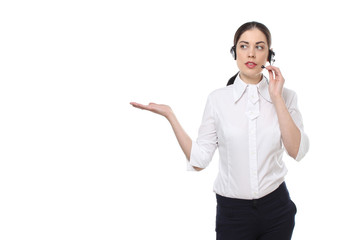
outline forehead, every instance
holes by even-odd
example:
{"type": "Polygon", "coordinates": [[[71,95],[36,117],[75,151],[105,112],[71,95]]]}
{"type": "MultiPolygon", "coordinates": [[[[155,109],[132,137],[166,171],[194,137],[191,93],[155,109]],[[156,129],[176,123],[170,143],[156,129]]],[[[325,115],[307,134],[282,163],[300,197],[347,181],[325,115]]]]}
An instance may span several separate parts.
{"type": "Polygon", "coordinates": [[[259,29],[255,28],[248,30],[243,33],[240,37],[238,41],[245,41],[251,43],[259,42],[260,41],[265,41],[263,42],[267,43],[267,40],[265,34],[260,31],[259,29]]]}

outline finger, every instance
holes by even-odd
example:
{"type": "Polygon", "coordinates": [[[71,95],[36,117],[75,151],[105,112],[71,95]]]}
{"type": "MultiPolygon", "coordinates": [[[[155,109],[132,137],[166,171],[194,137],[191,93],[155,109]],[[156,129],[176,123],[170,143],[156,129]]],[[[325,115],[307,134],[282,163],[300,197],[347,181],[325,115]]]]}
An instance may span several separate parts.
{"type": "Polygon", "coordinates": [[[147,110],[153,111],[156,110],[159,106],[160,105],[152,102],[150,102],[147,107],[147,110]]]}
{"type": "Polygon", "coordinates": [[[265,68],[268,70],[273,70],[275,74],[275,76],[282,76],[281,72],[279,68],[271,65],[270,65],[265,68]]]}
{"type": "Polygon", "coordinates": [[[279,68],[275,67],[274,66],[275,76],[282,76],[282,75],[279,68]]]}
{"type": "Polygon", "coordinates": [[[273,81],[273,71],[272,70],[268,70],[270,81],[273,81]]]}
{"type": "Polygon", "coordinates": [[[134,102],[130,102],[130,104],[134,107],[139,105],[139,103],[134,102]]]}
{"type": "Polygon", "coordinates": [[[147,110],[148,107],[145,105],[139,103],[133,102],[129,103],[134,107],[141,109],[143,109],[147,110]]]}
{"type": "Polygon", "coordinates": [[[278,68],[272,65],[270,65],[266,66],[266,69],[269,70],[274,70],[274,72],[277,68],[278,70],[278,68]]]}

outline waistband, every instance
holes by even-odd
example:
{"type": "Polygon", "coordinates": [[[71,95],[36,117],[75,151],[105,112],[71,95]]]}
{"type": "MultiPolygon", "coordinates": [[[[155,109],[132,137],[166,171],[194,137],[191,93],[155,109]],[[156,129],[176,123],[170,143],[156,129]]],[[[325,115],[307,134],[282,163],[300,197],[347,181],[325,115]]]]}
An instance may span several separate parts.
{"type": "Polygon", "coordinates": [[[252,200],[242,199],[230,198],[226,197],[216,194],[217,202],[218,205],[225,207],[229,207],[233,208],[247,206],[251,206],[255,207],[262,204],[276,200],[281,196],[289,197],[289,193],[285,183],[284,181],[277,189],[265,196],[261,198],[252,200]]]}

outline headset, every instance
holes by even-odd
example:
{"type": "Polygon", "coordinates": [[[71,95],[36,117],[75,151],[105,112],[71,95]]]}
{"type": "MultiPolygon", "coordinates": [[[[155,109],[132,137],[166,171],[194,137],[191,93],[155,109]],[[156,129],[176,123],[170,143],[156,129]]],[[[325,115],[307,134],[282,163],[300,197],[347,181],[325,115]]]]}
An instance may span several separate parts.
{"type": "MultiPolygon", "coordinates": [[[[268,59],[267,60],[269,61],[270,65],[274,62],[275,62],[274,56],[275,58],[275,52],[273,50],[269,49],[268,59]]],[[[230,52],[232,55],[234,59],[235,61],[237,57],[236,54],[236,46],[232,46],[230,50],[230,52]]]]}
{"type": "MultiPolygon", "coordinates": [[[[270,65],[274,62],[275,62],[274,56],[275,58],[275,52],[270,49],[269,50],[268,60],[267,58],[268,62],[269,60],[270,65]]],[[[228,80],[227,86],[233,84],[236,78],[239,73],[238,71],[235,75],[228,80]]],[[[230,50],[230,52],[232,55],[235,61],[236,59],[236,47],[234,46],[232,46],[230,50]]],[[[268,80],[265,76],[265,78],[268,84],[268,80]]],[[[265,66],[262,66],[262,68],[265,68],[265,66]]]]}

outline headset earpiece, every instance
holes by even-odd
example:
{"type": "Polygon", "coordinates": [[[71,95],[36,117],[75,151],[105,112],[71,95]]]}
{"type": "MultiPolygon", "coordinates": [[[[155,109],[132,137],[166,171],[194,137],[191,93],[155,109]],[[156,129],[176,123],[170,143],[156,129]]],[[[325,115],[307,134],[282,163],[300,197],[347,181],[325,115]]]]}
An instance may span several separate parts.
{"type": "Polygon", "coordinates": [[[232,46],[230,50],[230,52],[232,55],[235,61],[236,59],[236,50],[235,46],[232,46]]]}
{"type": "Polygon", "coordinates": [[[275,58],[275,52],[273,50],[269,49],[268,60],[271,65],[273,61],[274,62],[275,61],[274,56],[275,58]]]}

